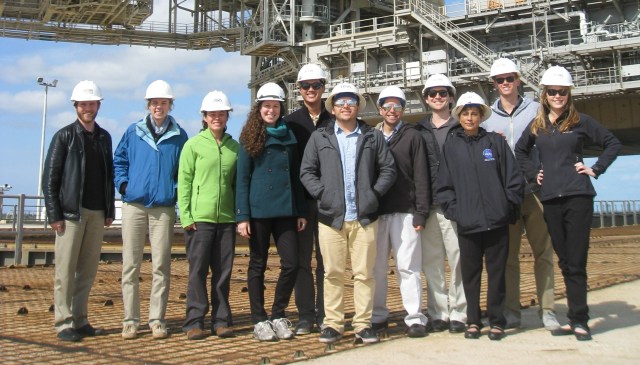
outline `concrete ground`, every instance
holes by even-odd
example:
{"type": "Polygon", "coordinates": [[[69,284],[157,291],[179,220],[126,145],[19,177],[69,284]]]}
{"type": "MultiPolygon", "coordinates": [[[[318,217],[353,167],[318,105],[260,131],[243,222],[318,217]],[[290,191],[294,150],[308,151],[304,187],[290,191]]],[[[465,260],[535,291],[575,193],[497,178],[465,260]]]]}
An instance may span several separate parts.
{"type": "MultiPolygon", "coordinates": [[[[471,364],[475,365],[488,364],[546,364],[640,364],[640,279],[587,293],[591,316],[590,326],[592,330],[593,341],[578,342],[574,336],[554,337],[541,326],[536,307],[531,307],[523,310],[522,328],[507,331],[508,336],[501,341],[490,341],[486,335],[488,327],[484,328],[482,337],[477,340],[465,340],[462,334],[433,333],[422,339],[402,338],[371,345],[362,346],[306,361],[305,364],[400,364],[404,365],[417,364],[471,364]]],[[[566,299],[559,299],[557,303],[558,317],[561,323],[566,323],[566,299]]]]}

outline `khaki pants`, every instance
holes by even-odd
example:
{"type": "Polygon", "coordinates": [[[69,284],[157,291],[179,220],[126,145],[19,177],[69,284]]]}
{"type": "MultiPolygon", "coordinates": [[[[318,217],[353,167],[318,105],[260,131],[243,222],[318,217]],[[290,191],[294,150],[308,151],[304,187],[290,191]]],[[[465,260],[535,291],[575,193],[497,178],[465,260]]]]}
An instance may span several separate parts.
{"type": "Polygon", "coordinates": [[[433,206],[425,225],[425,229],[421,232],[422,252],[422,268],[427,281],[427,311],[433,321],[438,319],[446,321],[453,320],[467,323],[467,303],[462,281],[460,258],[460,251],[456,223],[445,218],[440,206],[433,206]],[[445,259],[448,263],[451,271],[448,289],[446,279],[445,259]]]}
{"type": "Polygon", "coordinates": [[[348,256],[350,257],[354,281],[354,300],[355,314],[352,320],[354,331],[358,332],[371,326],[371,322],[375,284],[373,272],[376,256],[377,221],[363,228],[357,220],[351,222],[344,222],[342,229],[338,230],[323,224],[319,223],[319,239],[325,267],[324,288],[325,315],[324,326],[333,328],[340,333],[344,332],[344,290],[345,274],[348,256]]]}
{"type": "Polygon", "coordinates": [[[520,320],[520,266],[519,257],[523,226],[534,257],[534,270],[538,300],[541,310],[554,310],[554,278],[553,249],[543,214],[543,208],[536,194],[526,194],[521,209],[521,218],[514,224],[509,226],[509,251],[505,275],[506,284],[505,315],[509,322],[520,320]]]}
{"type": "Polygon", "coordinates": [[[64,232],[56,234],[55,247],[55,274],[54,285],[55,323],[56,333],[68,328],[80,328],[88,323],[88,297],[97,272],[104,230],[105,216],[103,211],[90,210],[81,208],[80,213],[80,221],[65,220],[65,228],[64,232]]]}
{"type": "Polygon", "coordinates": [[[148,208],[138,203],[124,203],[122,207],[123,268],[122,275],[122,287],[124,307],[124,324],[139,325],[140,318],[139,276],[146,236],[148,229],[152,260],[152,284],[149,309],[149,324],[164,323],[170,285],[171,246],[173,235],[173,229],[176,216],[174,207],[154,207],[148,208]]]}

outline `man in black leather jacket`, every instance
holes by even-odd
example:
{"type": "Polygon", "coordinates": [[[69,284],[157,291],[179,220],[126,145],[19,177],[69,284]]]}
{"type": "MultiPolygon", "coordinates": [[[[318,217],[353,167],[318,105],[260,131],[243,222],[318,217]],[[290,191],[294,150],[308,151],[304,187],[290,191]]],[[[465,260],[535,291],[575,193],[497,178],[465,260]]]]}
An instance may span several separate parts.
{"type": "Polygon", "coordinates": [[[85,80],[77,84],[71,96],[78,117],[76,121],[58,131],[52,139],[48,152],[43,173],[43,191],[48,220],[52,229],[56,232],[55,253],[56,266],[54,284],[55,326],[58,338],[63,341],[80,341],[83,337],[104,334],[104,331],[92,327],[87,318],[89,293],[97,272],[104,229],[112,223],[114,218],[114,197],[112,147],[111,136],[95,122],[102,98],[100,90],[94,82],[85,80]]]}

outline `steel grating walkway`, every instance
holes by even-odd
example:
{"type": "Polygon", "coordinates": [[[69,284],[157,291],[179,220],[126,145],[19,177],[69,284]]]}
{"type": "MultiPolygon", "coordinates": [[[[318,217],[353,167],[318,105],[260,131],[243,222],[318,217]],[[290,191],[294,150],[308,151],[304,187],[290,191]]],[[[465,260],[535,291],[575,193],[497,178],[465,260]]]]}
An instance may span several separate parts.
{"type": "MultiPolygon", "coordinates": [[[[141,327],[142,333],[136,340],[124,341],[120,335],[123,312],[120,283],[121,263],[102,262],[90,297],[89,317],[92,324],[107,330],[107,336],[86,339],[78,343],[64,343],[57,340],[53,329],[52,292],[54,266],[0,268],[0,362],[4,364],[64,364],[71,363],[114,364],[166,364],[215,363],[235,364],[288,363],[321,356],[353,348],[353,335],[348,327],[344,338],[332,347],[319,343],[317,334],[296,337],[293,341],[261,343],[253,339],[246,286],[247,255],[236,256],[231,288],[231,305],[234,315],[236,338],[222,339],[213,336],[201,341],[188,341],[180,329],[185,316],[185,298],[188,267],[186,260],[173,260],[172,265],[171,290],[166,318],[171,336],[165,340],[153,340],[147,326],[141,327]]],[[[630,227],[593,230],[589,260],[589,287],[595,289],[640,278],[640,227],[630,227]]],[[[394,268],[389,271],[389,307],[391,311],[389,335],[383,342],[404,336],[403,314],[394,268]]],[[[536,305],[532,255],[524,239],[521,254],[522,306],[536,305]]],[[[151,264],[145,261],[140,276],[142,322],[146,321],[151,280],[151,264]]],[[[270,308],[278,270],[278,260],[274,253],[269,260],[269,267],[266,273],[266,304],[270,308]]],[[[347,285],[345,306],[348,318],[353,314],[352,285],[347,285]]],[[[565,292],[561,276],[556,270],[556,295],[561,298],[565,292]]],[[[295,325],[297,316],[292,298],[289,317],[295,325]]],[[[351,284],[351,273],[347,272],[347,282],[351,284]]],[[[428,337],[416,341],[430,341],[428,337]]]]}

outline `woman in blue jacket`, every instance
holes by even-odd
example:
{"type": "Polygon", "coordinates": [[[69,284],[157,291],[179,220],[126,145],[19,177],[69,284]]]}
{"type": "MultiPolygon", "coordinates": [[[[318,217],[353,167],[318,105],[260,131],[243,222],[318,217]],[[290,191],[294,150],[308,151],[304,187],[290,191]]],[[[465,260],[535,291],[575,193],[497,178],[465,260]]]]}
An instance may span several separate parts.
{"type": "Polygon", "coordinates": [[[480,123],[490,116],[491,110],[477,94],[469,92],[460,96],[452,114],[460,123],[460,127],[452,128],[443,147],[440,169],[438,173],[436,196],[446,218],[457,223],[463,285],[467,302],[468,327],[464,338],[479,339],[482,326],[480,305],[481,276],[483,268],[483,258],[486,263],[488,285],[487,302],[487,311],[490,327],[488,337],[492,340],[503,339],[506,322],[503,312],[505,296],[505,269],[508,252],[508,227],[517,214],[517,207],[522,203],[524,184],[513,155],[506,141],[502,136],[479,127],[480,123]]]}
{"type": "Polygon", "coordinates": [[[251,316],[254,326],[254,337],[260,341],[269,341],[294,338],[290,328],[291,324],[285,317],[285,310],[288,305],[296,281],[298,266],[298,249],[297,232],[306,228],[306,205],[303,188],[299,180],[299,165],[296,139],[283,120],[284,108],[284,91],[276,83],[267,83],[258,90],[256,102],[249,114],[240,136],[240,147],[238,155],[236,206],[237,231],[243,237],[249,239],[250,251],[250,259],[248,273],[248,282],[251,316]],[[266,268],[271,235],[273,235],[280,260],[280,274],[276,285],[274,301],[269,319],[264,307],[264,275],[266,268]]]}
{"type": "Polygon", "coordinates": [[[150,300],[148,321],[154,340],[168,337],[165,320],[170,280],[171,245],[174,232],[176,195],[179,156],[184,145],[188,138],[186,133],[168,113],[173,108],[174,94],[169,84],[162,80],[156,80],[148,86],[145,97],[149,114],[143,119],[129,126],[118,145],[114,157],[115,185],[122,197],[122,223],[123,257],[122,285],[124,308],[124,316],[122,336],[125,339],[136,339],[140,320],[139,277],[147,229],[149,234],[153,267],[153,277],[150,300]]]}
{"type": "Polygon", "coordinates": [[[591,117],[577,112],[571,96],[572,78],[567,70],[559,66],[552,66],[544,73],[540,83],[542,87],[541,105],[537,115],[524,132],[515,147],[515,153],[520,167],[528,181],[535,181],[541,186],[540,199],[544,208],[544,216],[564,280],[567,294],[569,324],[551,332],[553,336],[574,334],[577,340],[583,341],[591,339],[587,301],[587,274],[586,270],[591,222],[593,214],[593,200],[596,193],[589,177],[596,178],[604,172],[616,158],[621,148],[621,143],[615,136],[591,117]],[[583,164],[583,147],[593,142],[604,150],[591,168],[583,164]],[[537,166],[528,158],[534,144],[538,150],[541,164],[537,166]]]}

